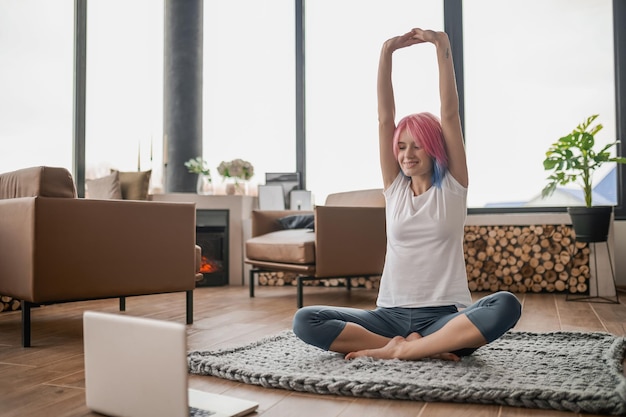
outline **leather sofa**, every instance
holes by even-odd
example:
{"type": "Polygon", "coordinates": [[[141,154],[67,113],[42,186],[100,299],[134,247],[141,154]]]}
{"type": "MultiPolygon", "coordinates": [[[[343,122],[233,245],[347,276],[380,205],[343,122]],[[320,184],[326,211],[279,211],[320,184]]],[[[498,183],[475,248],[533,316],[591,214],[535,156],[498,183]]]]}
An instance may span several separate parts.
{"type": "Polygon", "coordinates": [[[32,167],[0,175],[0,294],[22,300],[22,344],[26,347],[31,345],[30,326],[31,307],[46,304],[109,298],[120,298],[120,310],[125,310],[125,297],[161,293],[186,292],[186,320],[189,325],[193,320],[193,291],[196,281],[197,264],[195,238],[195,203],[166,203],[146,201],[78,199],[71,174],[64,168],[32,167]]]}
{"type": "MultiPolygon", "coordinates": [[[[252,237],[246,241],[246,263],[252,266],[250,273],[250,296],[254,298],[255,278],[260,272],[269,271],[293,272],[297,274],[297,307],[303,307],[303,285],[305,281],[328,278],[343,278],[381,275],[386,251],[385,202],[381,189],[369,189],[332,194],[328,196],[324,205],[315,207],[313,211],[300,211],[286,210],[270,211],[256,210],[251,213],[252,237]],[[307,217],[312,217],[314,228],[301,228],[296,224],[291,228],[288,221],[306,221],[307,217]]],[[[350,289],[350,280],[346,278],[346,286],[350,289]]]]}

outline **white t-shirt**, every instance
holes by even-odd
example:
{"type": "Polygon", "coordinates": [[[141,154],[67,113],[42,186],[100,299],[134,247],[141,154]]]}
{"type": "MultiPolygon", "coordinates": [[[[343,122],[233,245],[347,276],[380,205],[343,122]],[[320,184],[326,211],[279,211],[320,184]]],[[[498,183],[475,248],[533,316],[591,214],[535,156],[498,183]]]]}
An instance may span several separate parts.
{"type": "Polygon", "coordinates": [[[450,305],[465,307],[472,303],[468,287],[463,248],[464,225],[466,217],[466,204],[467,188],[463,187],[448,173],[443,177],[441,189],[434,186],[421,195],[414,196],[410,186],[410,179],[400,173],[389,188],[385,190],[386,209],[387,251],[377,302],[378,307],[420,307],[450,305]]]}

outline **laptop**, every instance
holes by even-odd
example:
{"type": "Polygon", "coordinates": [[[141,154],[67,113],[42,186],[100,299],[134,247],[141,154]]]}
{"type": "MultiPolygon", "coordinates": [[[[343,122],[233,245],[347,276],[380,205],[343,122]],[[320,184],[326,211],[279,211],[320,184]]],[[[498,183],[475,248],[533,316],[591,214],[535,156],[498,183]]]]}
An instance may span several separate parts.
{"type": "Polygon", "coordinates": [[[242,416],[257,410],[258,402],[205,392],[188,388],[188,376],[186,328],[183,324],[153,319],[90,311],[85,311],[83,317],[86,400],[87,407],[93,411],[110,416],[139,417],[143,416],[158,417],[183,417],[194,416],[231,417],[242,416]]]}

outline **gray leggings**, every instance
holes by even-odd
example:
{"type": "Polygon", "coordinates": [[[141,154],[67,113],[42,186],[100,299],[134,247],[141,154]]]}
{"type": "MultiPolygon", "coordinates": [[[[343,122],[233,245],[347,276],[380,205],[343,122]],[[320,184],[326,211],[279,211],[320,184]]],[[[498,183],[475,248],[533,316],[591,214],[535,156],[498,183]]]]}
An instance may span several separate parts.
{"type": "MultiPolygon", "coordinates": [[[[374,333],[391,338],[399,335],[405,337],[414,332],[424,336],[434,333],[456,316],[463,314],[476,326],[489,343],[497,339],[516,324],[521,315],[521,304],[515,295],[509,292],[502,291],[484,297],[460,312],[454,305],[417,308],[377,308],[373,310],[364,310],[352,308],[324,306],[310,306],[299,309],[293,318],[293,332],[305,342],[328,351],[331,344],[349,322],[357,324],[374,333]]],[[[452,352],[460,356],[467,356],[474,352],[476,348],[468,348],[452,352]]]]}

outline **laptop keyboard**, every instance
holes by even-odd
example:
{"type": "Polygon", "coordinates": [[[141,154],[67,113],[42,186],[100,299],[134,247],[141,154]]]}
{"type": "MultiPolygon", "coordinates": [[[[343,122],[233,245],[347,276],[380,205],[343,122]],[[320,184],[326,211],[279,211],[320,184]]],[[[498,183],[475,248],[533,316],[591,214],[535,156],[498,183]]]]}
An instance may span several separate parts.
{"type": "Polygon", "coordinates": [[[207,410],[205,410],[190,406],[189,409],[189,416],[192,417],[205,417],[210,416],[216,414],[215,412],[207,410]]]}

